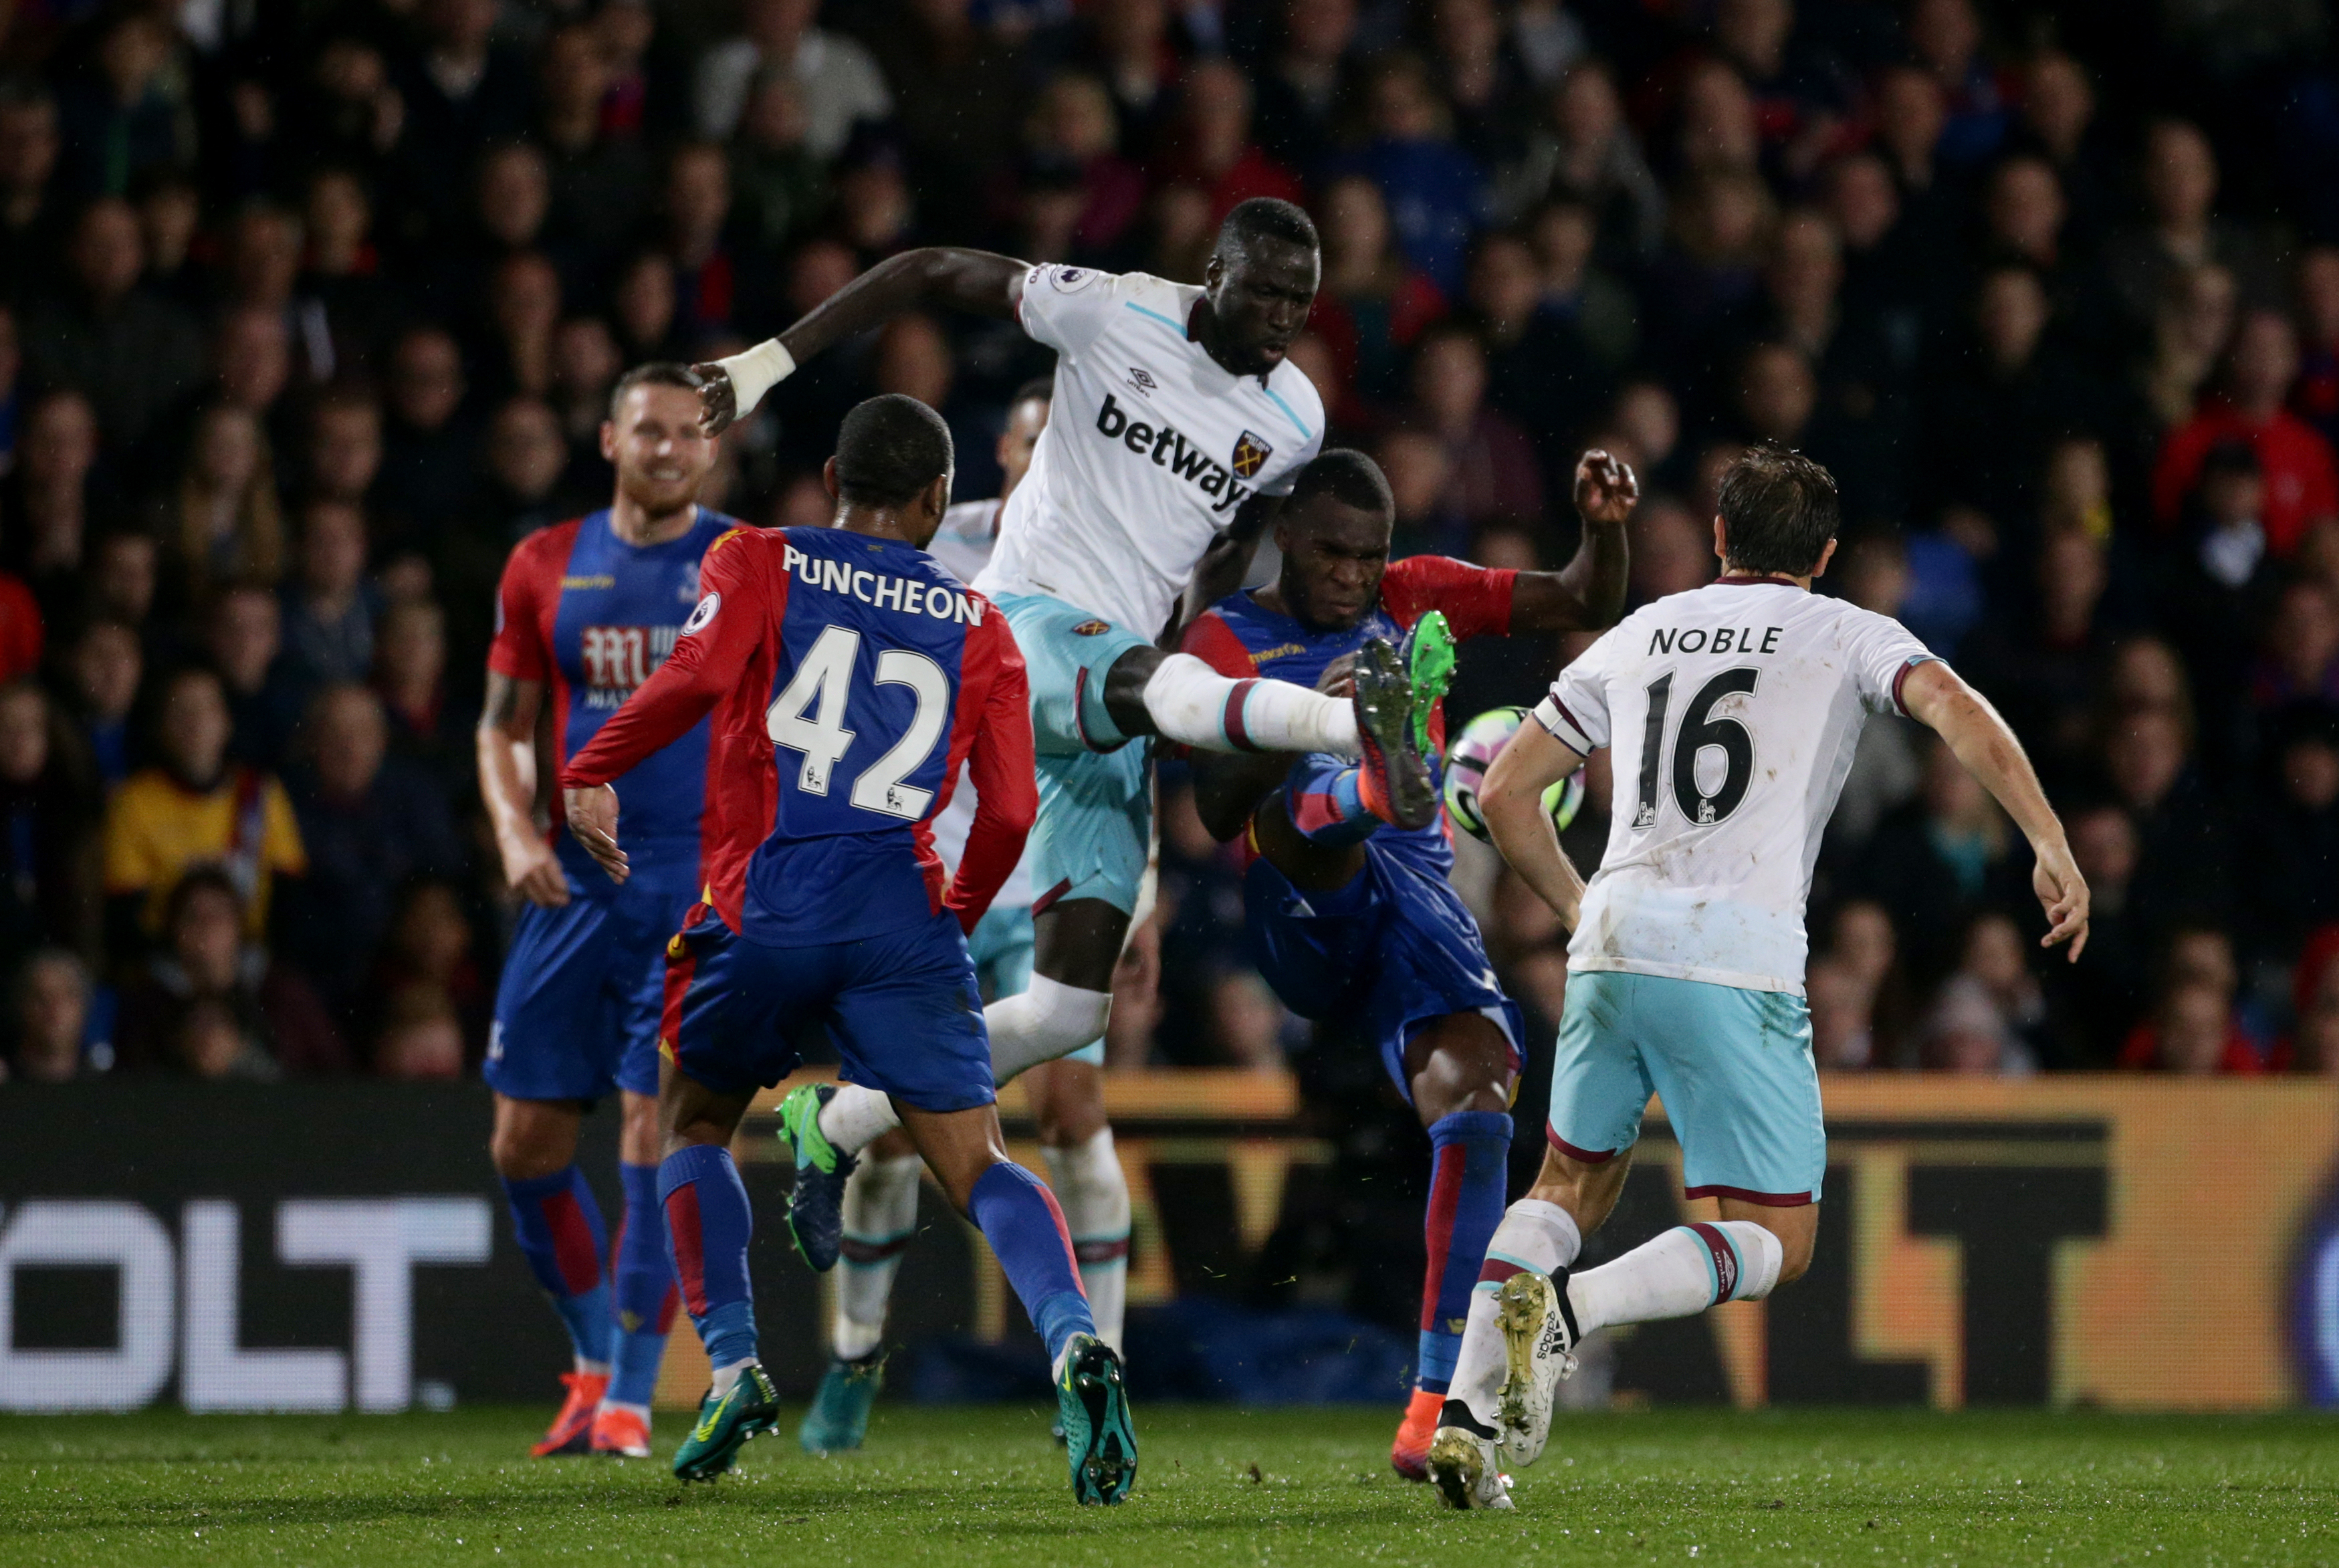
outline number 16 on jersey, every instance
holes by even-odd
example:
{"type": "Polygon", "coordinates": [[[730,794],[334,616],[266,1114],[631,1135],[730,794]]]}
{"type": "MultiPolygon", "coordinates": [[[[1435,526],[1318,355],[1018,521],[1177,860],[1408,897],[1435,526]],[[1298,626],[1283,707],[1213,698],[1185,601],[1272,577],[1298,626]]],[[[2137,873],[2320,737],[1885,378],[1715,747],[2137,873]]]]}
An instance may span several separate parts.
{"type": "MultiPolygon", "coordinates": [[[[1752,732],[1740,717],[1713,712],[1726,698],[1755,692],[1761,672],[1751,666],[1721,671],[1700,687],[1681,713],[1679,727],[1671,739],[1670,792],[1683,818],[1696,825],[1712,825],[1729,817],[1742,804],[1754,774],[1755,746],[1752,732]],[[1708,752],[1719,752],[1719,764],[1707,762],[1708,752]],[[1714,781],[1711,790],[1702,784],[1701,774],[1714,781]]],[[[1665,732],[1676,672],[1668,670],[1645,688],[1647,701],[1633,829],[1652,829],[1657,824],[1661,780],[1668,745],[1665,732]]]]}

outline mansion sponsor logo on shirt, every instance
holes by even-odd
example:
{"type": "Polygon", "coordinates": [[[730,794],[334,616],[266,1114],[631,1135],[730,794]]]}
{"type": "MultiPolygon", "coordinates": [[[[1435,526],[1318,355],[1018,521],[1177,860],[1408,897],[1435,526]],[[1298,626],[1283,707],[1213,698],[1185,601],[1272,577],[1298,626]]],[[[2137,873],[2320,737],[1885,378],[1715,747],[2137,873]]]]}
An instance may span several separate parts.
{"type": "Polygon", "coordinates": [[[872,571],[834,557],[810,556],[791,545],[785,547],[785,566],[798,587],[847,595],[878,607],[978,626],[982,623],[982,603],[948,585],[872,571]]]}
{"type": "Polygon", "coordinates": [[[1211,500],[1210,510],[1224,513],[1253,492],[1239,477],[1255,476],[1272,450],[1254,434],[1246,429],[1228,463],[1215,460],[1172,426],[1135,419],[1107,393],[1093,427],[1104,439],[1197,486],[1211,500]]]}
{"type": "Polygon", "coordinates": [[[587,626],[580,630],[580,650],[587,678],[586,705],[591,709],[616,709],[662,665],[674,647],[682,629],[676,625],[644,626],[587,626]]]}

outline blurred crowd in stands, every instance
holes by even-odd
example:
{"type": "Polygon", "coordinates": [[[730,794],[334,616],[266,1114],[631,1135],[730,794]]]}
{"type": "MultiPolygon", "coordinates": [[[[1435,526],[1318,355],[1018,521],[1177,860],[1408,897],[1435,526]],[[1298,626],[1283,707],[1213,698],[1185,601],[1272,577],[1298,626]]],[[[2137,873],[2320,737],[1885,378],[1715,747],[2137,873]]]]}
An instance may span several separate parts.
{"type": "MultiPolygon", "coordinates": [[[[1594,441],[1640,468],[1633,602],[1707,580],[1713,476],[1743,442],[1801,447],[1840,476],[1847,529],[1824,589],[1901,618],[1999,703],[2034,753],[2095,890],[2095,935],[2077,966],[2041,955],[2022,839],[1927,735],[1895,722],[1870,730],[1816,874],[1809,991],[1821,1062],[1838,1070],[2339,1072],[2339,72],[2330,16],[2299,0],[27,0],[0,23],[0,1059],[23,1081],[99,1074],[457,1076],[479,1060],[510,901],[478,812],[470,750],[496,574],[517,538],[608,498],[596,434],[609,384],[628,363],[735,352],[903,247],[943,242],[1198,281],[1217,218],[1254,194],[1304,201],[1325,236],[1323,293],[1294,356],[1396,490],[1398,550],[1554,567],[1574,547],[1565,477],[1594,441]]],[[[1012,390],[1049,361],[1008,322],[911,316],[804,369],[731,436],[706,499],[760,524],[824,522],[817,470],[843,409],[880,390],[933,403],[960,434],[960,497],[992,494],[992,442],[1012,390]]],[[[1298,1068],[1335,1094],[1378,1064],[1288,1017],[1243,962],[1239,883],[1164,767],[1161,911],[1127,965],[1114,1061],[1298,1068]]],[[[1547,1038],[1565,986],[1562,932],[1485,854],[1459,872],[1512,985],[1547,1038]]],[[[1455,716],[1534,697],[1577,643],[1501,638],[1469,650],[1455,716]]],[[[1608,785],[1598,761],[1571,848],[1588,872],[1604,842],[1608,785]]]]}

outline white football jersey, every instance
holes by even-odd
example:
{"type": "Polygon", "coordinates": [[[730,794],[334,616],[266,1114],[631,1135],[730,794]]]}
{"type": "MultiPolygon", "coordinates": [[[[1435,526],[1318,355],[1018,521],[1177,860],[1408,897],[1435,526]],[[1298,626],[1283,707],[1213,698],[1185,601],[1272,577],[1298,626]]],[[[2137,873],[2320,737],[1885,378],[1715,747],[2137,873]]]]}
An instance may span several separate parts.
{"type": "Polygon", "coordinates": [[[1150,639],[1159,634],[1212,538],[1251,494],[1287,494],[1298,469],[1320,450],[1325,422],[1318,393],[1303,372],[1286,360],[1265,377],[1230,375],[1187,336],[1187,321],[1203,290],[1139,273],[1119,274],[1051,264],[1033,267],[1024,280],[1019,318],[1027,334],[1059,352],[1051,416],[1026,477],[1005,504],[997,551],[975,587],[985,593],[1041,594],[1080,606],[1150,639]]]}
{"type": "Polygon", "coordinates": [[[1610,836],[1568,950],[1570,970],[1631,971],[1801,995],[1807,954],[1805,912],[1814,861],[1868,715],[1898,710],[1900,685],[1909,669],[1934,656],[1896,621],[1775,578],[1724,580],[1656,601],[1628,616],[1562,672],[1535,715],[1560,741],[1581,753],[1610,747],[1614,794],[1610,836]]]}
{"type": "MultiPolygon", "coordinates": [[[[993,498],[955,504],[948,508],[933,538],[927,545],[928,553],[961,580],[970,582],[982,572],[992,554],[1000,502],[993,498]]],[[[949,805],[930,823],[934,848],[946,868],[954,874],[973,822],[977,802],[970,769],[963,768],[949,805]]],[[[993,907],[1002,909],[1029,905],[1031,899],[1030,877],[1031,850],[1027,850],[993,900],[993,907]]]]}

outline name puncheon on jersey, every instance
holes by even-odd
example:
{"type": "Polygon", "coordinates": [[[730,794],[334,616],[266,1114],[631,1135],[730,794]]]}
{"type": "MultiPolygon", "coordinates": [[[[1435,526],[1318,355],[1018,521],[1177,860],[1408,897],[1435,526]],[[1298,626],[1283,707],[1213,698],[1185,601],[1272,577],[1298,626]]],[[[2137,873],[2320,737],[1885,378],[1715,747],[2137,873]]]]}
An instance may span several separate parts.
{"type": "Polygon", "coordinates": [[[854,567],[842,558],[811,556],[791,545],[785,547],[785,565],[794,582],[801,587],[847,595],[878,607],[973,626],[982,624],[982,602],[952,587],[854,567]]]}

